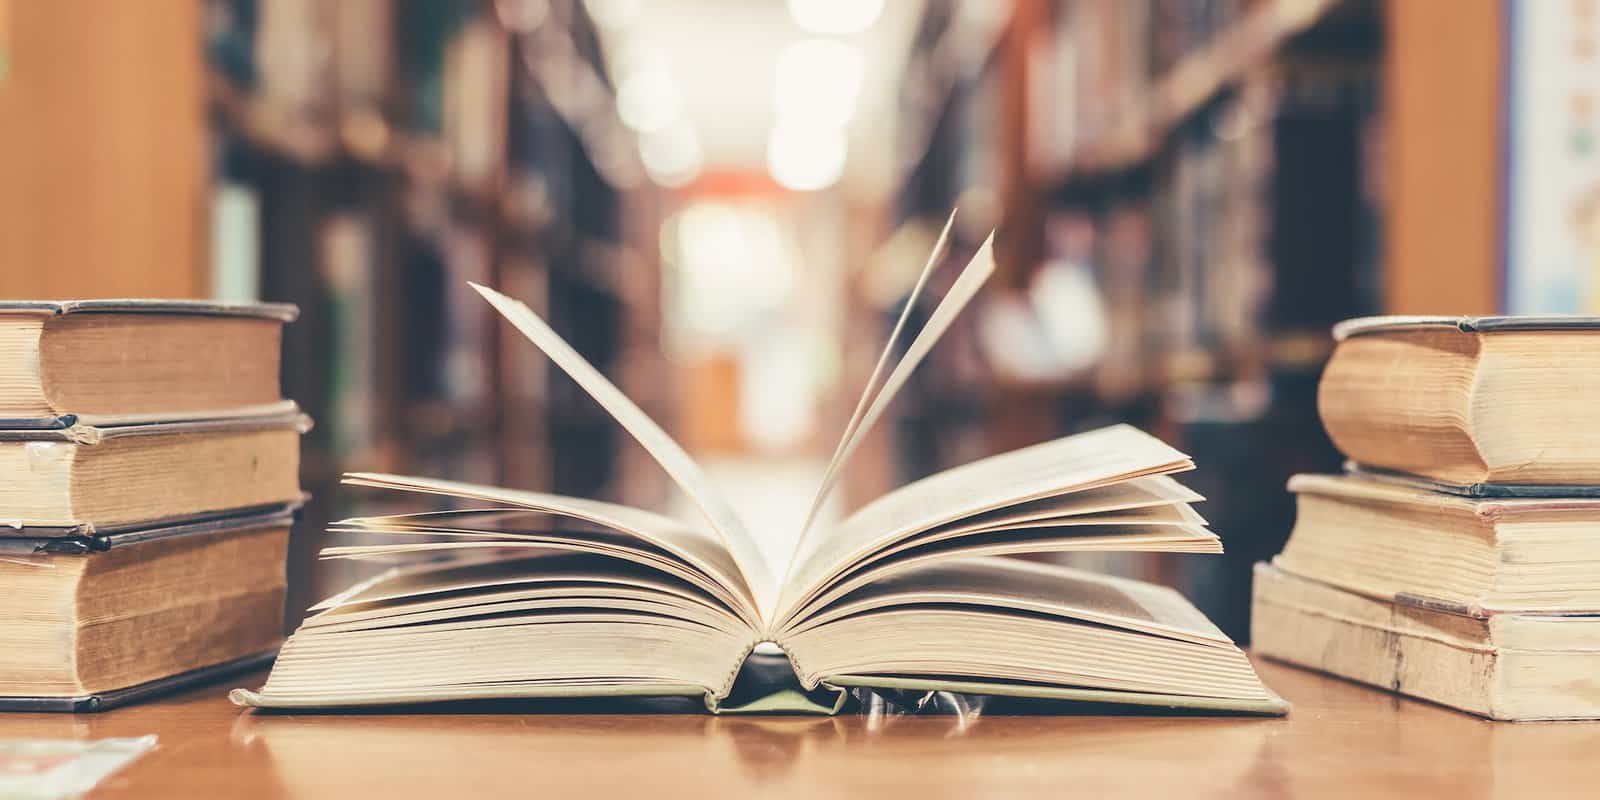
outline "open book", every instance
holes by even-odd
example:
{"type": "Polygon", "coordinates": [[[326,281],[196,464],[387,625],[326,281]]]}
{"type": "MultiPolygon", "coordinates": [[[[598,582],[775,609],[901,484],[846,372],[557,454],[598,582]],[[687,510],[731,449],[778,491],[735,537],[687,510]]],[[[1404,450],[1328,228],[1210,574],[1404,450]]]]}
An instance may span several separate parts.
{"type": "Polygon", "coordinates": [[[740,710],[839,710],[849,687],[947,691],[1279,714],[1286,706],[1260,683],[1244,652],[1172,589],[1005,556],[1070,551],[1220,552],[1220,542],[1188,504],[1201,499],[1168,476],[1193,467],[1188,457],[1134,427],[1118,426],[1048,442],[947,470],[893,491],[831,525],[817,525],[816,514],[850,458],[911,372],[994,270],[991,238],[978,250],[896,364],[890,356],[917,297],[948,243],[947,225],[841,438],[786,567],[769,569],[755,540],[685,451],[521,302],[474,284],[491,304],[602,405],[656,459],[700,511],[701,519],[682,521],[606,502],[423,478],[354,473],[346,484],[461,498],[472,508],[337,522],[336,532],[381,535],[381,543],[327,548],[324,558],[430,559],[395,569],[320,604],[287,643],[262,690],[233,692],[239,704],[275,708],[340,707],[496,698],[650,695],[702,695],[711,711],[729,710],[741,668],[758,645],[773,643],[789,657],[799,687],[746,699],[740,710]]]}

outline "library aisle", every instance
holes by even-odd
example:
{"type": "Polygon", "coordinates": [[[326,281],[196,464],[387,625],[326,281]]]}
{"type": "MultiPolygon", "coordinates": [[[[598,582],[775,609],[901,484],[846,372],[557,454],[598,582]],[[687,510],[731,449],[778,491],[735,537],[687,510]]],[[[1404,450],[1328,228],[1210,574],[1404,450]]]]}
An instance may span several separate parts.
{"type": "MultiPolygon", "coordinates": [[[[488,286],[525,305],[688,453],[743,520],[769,570],[782,576],[840,436],[868,419],[811,530],[827,529],[891,490],[979,459],[1109,426],[1129,425],[1194,459],[1139,462],[1204,497],[1194,521],[1181,501],[1091,510],[1183,532],[1143,553],[1095,549],[1100,528],[1071,534],[1070,488],[1014,480],[954,514],[891,532],[828,580],[882,557],[887,570],[971,544],[1015,569],[1083,570],[1171,587],[1216,626],[1196,635],[1244,663],[1251,641],[1252,567],[1282,551],[1297,518],[1289,476],[1347,469],[1319,417],[1318,390],[1339,321],[1372,315],[1600,314],[1600,0],[146,0],[0,0],[0,301],[145,297],[263,304],[282,324],[279,410],[297,426],[302,500],[286,542],[285,635],[316,605],[396,566],[399,543],[427,536],[417,569],[438,568],[473,535],[498,559],[519,544],[663,563],[683,555],[642,534],[609,539],[548,507],[492,531],[444,526],[491,501],[342,484],[348,473],[388,473],[600,501],[669,515],[695,536],[718,514],[657,462],[685,463],[657,439],[643,447],[595,399],[593,375],[560,368],[473,287],[488,286]],[[857,400],[909,352],[921,361],[882,409],[857,400]],[[952,320],[940,298],[965,299],[967,264],[988,280],[952,320]],[[916,344],[922,329],[943,332],[931,350],[916,344]]],[[[1251,657],[1267,684],[1295,704],[1288,721],[1134,716],[1111,728],[1098,713],[937,718],[744,719],[544,710],[322,717],[237,713],[214,686],[105,716],[0,715],[0,736],[84,738],[161,731],[161,747],[112,780],[130,796],[177,796],[184,789],[263,796],[353,790],[454,795],[461,787],[607,789],[647,770],[679,794],[811,794],[825,778],[860,793],[951,794],[945,772],[1007,789],[1164,790],[1281,797],[1327,787],[1510,797],[1578,783],[1599,736],[1579,726],[1501,726],[1251,657]],[[963,745],[937,765],[920,758],[956,739],[963,745]]],[[[36,355],[45,325],[3,338],[18,314],[0,314],[0,444],[94,420],[58,409],[20,427],[4,411],[36,400],[11,384],[46,377],[36,355]]],[[[707,607],[739,605],[760,645],[781,632],[764,607],[750,581],[707,607]]],[[[89,523],[73,528],[82,553],[109,547],[89,523]]],[[[1024,667],[985,686],[1038,689],[1024,667]]],[[[796,617],[878,589],[865,580],[796,617]]],[[[910,669],[862,669],[871,677],[928,678],[910,669]]],[[[737,568],[738,546],[702,536],[737,568]]],[[[0,506],[0,533],[25,527],[0,506]]]]}
{"type": "Polygon", "coordinates": [[[804,494],[794,463],[826,460],[948,214],[959,207],[949,253],[910,318],[913,330],[991,229],[998,229],[996,279],[931,354],[856,457],[836,499],[841,514],[904,482],[989,454],[1113,422],[1135,423],[1186,450],[1201,468],[1190,479],[1228,550],[1221,559],[1092,558],[1081,563],[1178,586],[1235,639],[1248,640],[1249,565],[1279,550],[1293,520],[1286,477],[1340,467],[1315,415],[1315,385],[1335,321],[1368,313],[1582,312],[1593,297],[1595,241],[1580,220],[1596,176],[1582,62],[1562,56],[1562,30],[1585,31],[1581,8],[1476,3],[1441,18],[1428,3],[1339,0],[913,2],[540,0],[321,3],[308,0],[164,0],[168,13],[146,15],[73,3],[4,3],[0,90],[0,134],[1,297],[166,296],[294,302],[302,315],[285,333],[283,388],[316,422],[302,460],[310,501],[292,544],[290,618],[367,572],[315,564],[330,519],[422,509],[337,485],[341,473],[365,470],[415,474],[682,508],[664,475],[575,385],[494,318],[466,282],[489,283],[528,304],[698,457],[774,468],[719,470],[737,482],[804,494]],[[116,68],[124,50],[147,60],[142,70],[116,68]]]}

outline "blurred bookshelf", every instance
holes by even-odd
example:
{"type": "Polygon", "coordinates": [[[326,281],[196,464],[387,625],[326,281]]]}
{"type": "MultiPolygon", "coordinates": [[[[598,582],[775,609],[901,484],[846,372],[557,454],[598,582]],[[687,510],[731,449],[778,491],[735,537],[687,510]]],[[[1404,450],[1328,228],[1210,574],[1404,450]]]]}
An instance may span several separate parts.
{"type": "MultiPolygon", "coordinates": [[[[932,130],[926,152],[909,171],[898,193],[897,231],[928,230],[953,206],[979,218],[958,235],[952,259],[964,259],[990,225],[999,225],[1000,285],[934,355],[947,359],[918,371],[919,391],[898,409],[896,469],[903,481],[987,453],[1113,422],[1129,422],[1161,435],[1195,457],[1199,469],[1184,480],[1209,498],[1201,509],[1223,537],[1229,554],[1216,560],[1097,555],[1085,566],[1178,585],[1232,636],[1247,639],[1249,564],[1276,551],[1291,527],[1293,511],[1283,483],[1294,472],[1338,470],[1340,463],[1316,416],[1315,389],[1336,320],[1386,310],[1385,8],[1357,0],[1156,0],[1150,2],[1018,0],[989,52],[968,62],[936,103],[907,88],[902,126],[932,130]]],[[[910,62],[930,61],[961,18],[960,3],[929,2],[910,62]]],[[[900,300],[858,302],[870,324],[887,332],[900,300]]]]}
{"type": "Polygon", "coordinates": [[[580,2],[440,0],[209,0],[205,8],[213,169],[211,286],[219,297],[294,302],[303,315],[286,333],[284,386],[318,422],[306,443],[303,481],[315,498],[292,546],[290,615],[356,576],[313,566],[326,521],[353,514],[423,509],[338,489],[338,476],[347,471],[393,471],[565,493],[647,500],[664,490],[655,472],[640,468],[608,418],[568,380],[545,369],[542,355],[507,331],[466,282],[494,285],[534,306],[577,349],[655,415],[667,393],[656,347],[659,325],[658,199],[642,178],[633,140],[620,124],[593,22],[580,2]]]}
{"type": "MultiPolygon", "coordinates": [[[[1334,319],[1365,313],[1493,313],[1507,308],[1507,285],[1523,287],[1513,312],[1560,311],[1591,283],[1586,229],[1533,213],[1551,174],[1565,176],[1573,204],[1588,209],[1593,130],[1567,130],[1588,89],[1584,47],[1539,47],[1538,30],[1587,37],[1584,5],[1453,4],[1367,0],[929,0],[918,5],[896,111],[892,190],[793,192],[771,202],[842,230],[818,239],[851,289],[843,340],[881,341],[949,209],[961,208],[950,260],[964,260],[997,225],[1001,274],[918,372],[845,488],[855,505],[892,485],[978,456],[1112,421],[1136,422],[1196,455],[1194,480],[1231,552],[1225,561],[1129,559],[1117,569],[1181,585],[1232,633],[1242,635],[1248,561],[1276,550],[1289,525],[1287,474],[1338,468],[1315,420],[1314,391],[1334,319]],[[1561,275],[1537,270],[1532,247],[1561,244],[1561,275]],[[1533,69],[1560,55],[1569,69],[1533,69]]],[[[293,301],[305,313],[287,332],[284,386],[319,422],[307,444],[305,483],[317,497],[295,539],[293,609],[340,583],[309,584],[324,521],[375,499],[335,487],[344,470],[403,471],[659,504],[667,490],[658,470],[537,353],[492,318],[464,281],[483,280],[528,301],[665,426],[700,400],[673,383],[661,354],[661,223],[671,203],[729,198],[653,188],[640,171],[638,142],[622,126],[594,23],[581,0],[164,0],[158,15],[72,0],[15,6],[0,112],[24,123],[0,128],[0,213],[9,223],[0,258],[34,268],[0,270],[0,296],[164,295],[293,301]]],[[[847,347],[830,386],[859,387],[874,364],[872,347],[847,347]]],[[[832,309],[832,285],[811,292],[832,309]]]]}

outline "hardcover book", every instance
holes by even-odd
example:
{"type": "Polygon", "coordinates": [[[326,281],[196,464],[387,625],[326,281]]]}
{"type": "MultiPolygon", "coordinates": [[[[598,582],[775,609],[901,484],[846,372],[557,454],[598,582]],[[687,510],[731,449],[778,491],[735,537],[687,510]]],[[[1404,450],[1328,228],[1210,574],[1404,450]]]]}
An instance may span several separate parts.
{"type": "Polygon", "coordinates": [[[1305,475],[1293,476],[1287,488],[1296,495],[1298,511],[1295,526],[1282,552],[1273,559],[1274,565],[1290,573],[1378,599],[1393,600],[1404,595],[1482,612],[1600,613],[1600,552],[1594,545],[1594,530],[1600,523],[1600,498],[1477,498],[1433,491],[1413,483],[1359,476],[1305,475]]]}
{"type": "Polygon", "coordinates": [[[179,300],[84,300],[76,301],[0,301],[0,428],[61,428],[79,421],[100,426],[178,419],[206,419],[284,410],[279,383],[281,326],[297,317],[295,306],[276,304],[232,304],[179,300]]]}
{"type": "Polygon", "coordinates": [[[1338,344],[1321,380],[1317,405],[1327,432],[1340,451],[1363,466],[1407,473],[1462,487],[1490,484],[1520,486],[1600,483],[1600,429],[1591,400],[1600,393],[1600,317],[1398,317],[1351,319],[1334,327],[1338,344]]]}
{"type": "Polygon", "coordinates": [[[241,510],[299,501],[301,494],[298,478],[300,436],[311,422],[291,404],[281,410],[217,419],[98,426],[78,422],[65,427],[0,431],[0,538],[65,536],[196,520],[241,510]]]}
{"type": "Polygon", "coordinates": [[[1529,614],[1489,614],[1405,596],[1389,600],[1373,598],[1303,578],[1266,564],[1256,565],[1251,646],[1255,654],[1322,671],[1494,719],[1507,720],[1587,719],[1600,718],[1600,704],[1593,690],[1593,676],[1600,667],[1600,617],[1529,614]]]}
{"type": "Polygon", "coordinates": [[[1220,552],[1221,542],[1189,505],[1200,498],[1170,477],[1194,466],[1184,454],[1133,427],[1117,426],[1051,441],[941,472],[884,495],[834,524],[820,524],[816,513],[852,456],[911,372],[994,271],[991,237],[965,267],[898,360],[890,358],[917,295],[945,250],[947,226],[833,454],[786,566],[767,565],[749,531],[684,450],[523,304],[483,286],[474,288],[603,407],[654,457],[699,510],[699,519],[679,520],[606,502],[426,478],[371,474],[347,475],[349,485],[454,498],[466,505],[452,510],[345,520],[333,528],[370,541],[325,549],[324,558],[408,561],[321,604],[287,642],[263,688],[232,693],[241,705],[269,708],[336,708],[508,698],[673,695],[700,697],[711,711],[838,711],[849,687],[959,692],[1280,715],[1287,708],[1257,677],[1246,655],[1175,590],[1008,556],[1071,551],[1220,552]],[[793,689],[749,695],[734,686],[748,659],[760,652],[782,652],[796,677],[793,689]]]}
{"type": "Polygon", "coordinates": [[[39,711],[98,711],[262,662],[282,642],[286,554],[296,503],[206,521],[42,538],[15,536],[0,539],[0,613],[0,710],[39,711]]]}

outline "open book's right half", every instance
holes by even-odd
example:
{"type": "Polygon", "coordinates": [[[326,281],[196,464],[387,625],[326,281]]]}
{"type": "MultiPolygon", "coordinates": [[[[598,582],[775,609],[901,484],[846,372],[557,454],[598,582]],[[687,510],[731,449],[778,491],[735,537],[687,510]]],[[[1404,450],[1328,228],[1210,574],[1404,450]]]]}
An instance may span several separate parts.
{"type": "MultiPolygon", "coordinates": [[[[286,644],[263,689],[233,693],[239,704],[270,708],[349,707],[505,698],[652,695],[699,695],[712,711],[838,711],[850,687],[971,693],[1278,715],[1287,708],[1257,677],[1246,655],[1175,590],[1103,576],[1016,556],[1077,551],[1221,552],[1220,542],[1189,504],[1201,499],[1169,476],[1194,467],[1187,456],[1133,427],[1114,426],[998,455],[924,478],[873,501],[837,523],[818,524],[816,510],[906,377],[994,270],[991,243],[985,242],[896,362],[886,348],[836,449],[787,565],[766,565],[752,536],[684,450],[522,304],[481,286],[479,292],[618,420],[667,471],[702,514],[689,522],[600,501],[423,478],[368,474],[347,475],[348,484],[455,498],[454,510],[346,520],[333,528],[368,541],[325,549],[323,557],[398,561],[393,569],[319,605],[286,644]],[[753,694],[738,687],[741,668],[764,641],[783,648],[795,674],[794,688],[753,694]]],[[[949,225],[906,306],[908,311],[943,253],[949,225]]]]}

